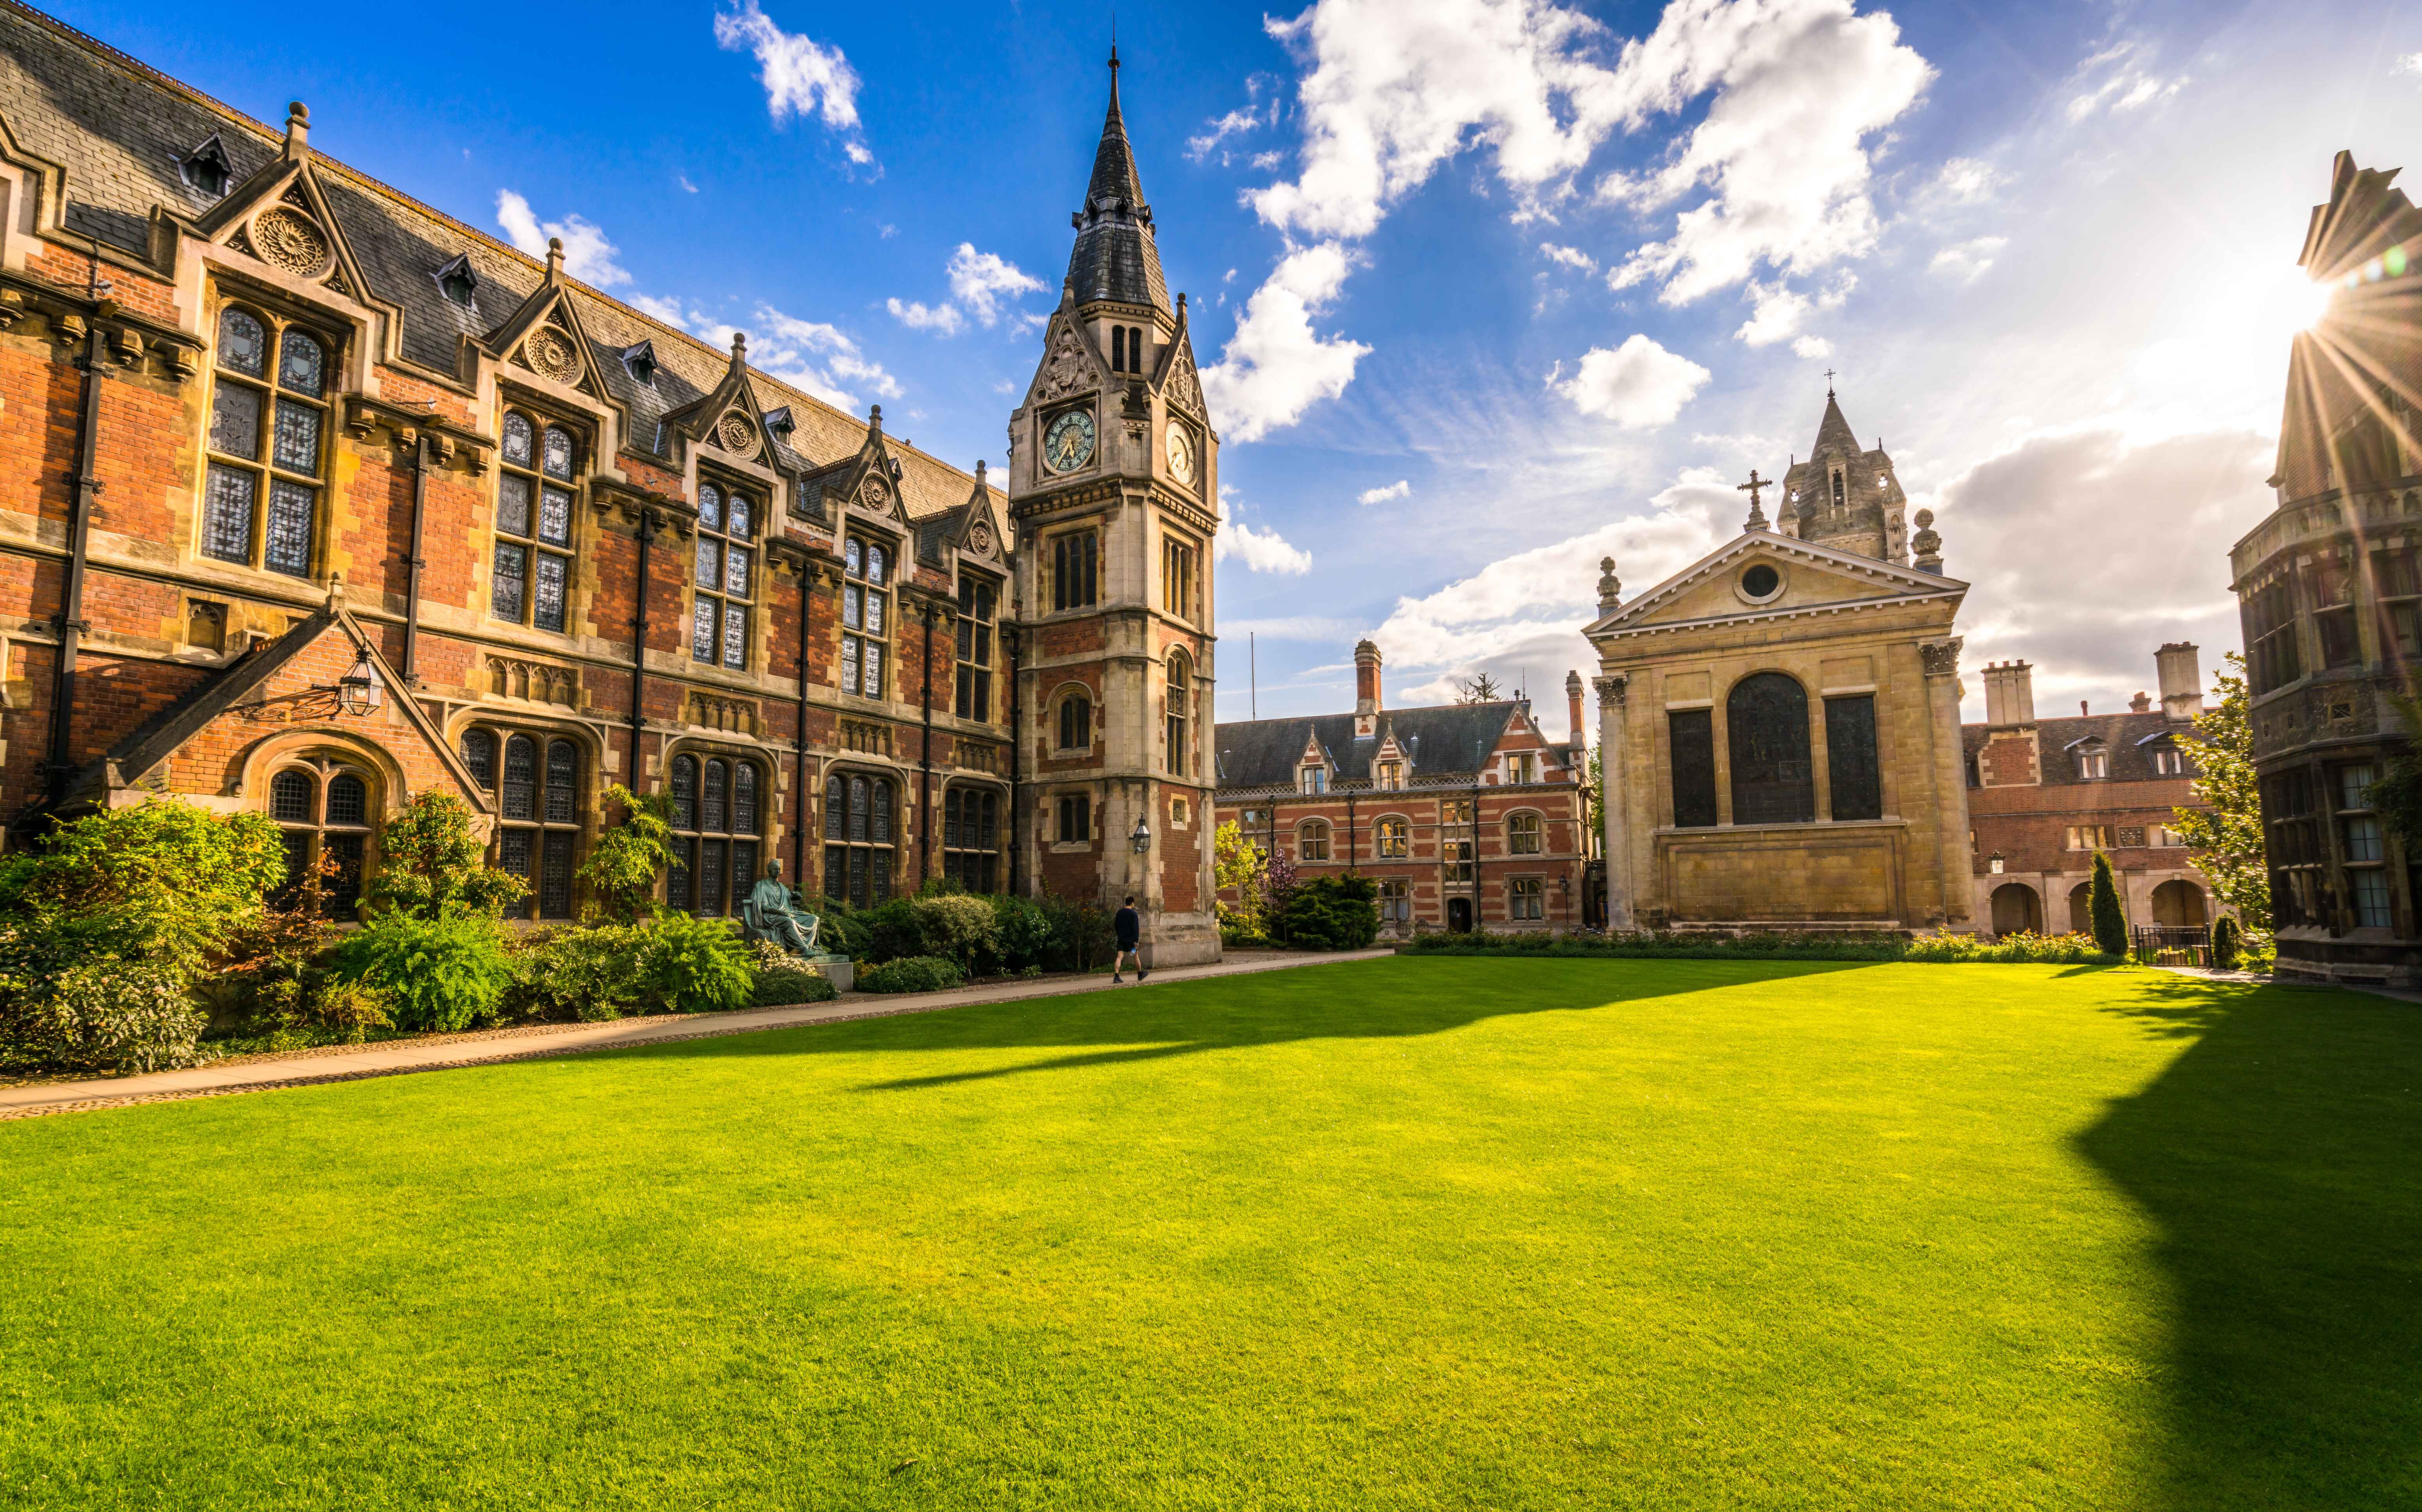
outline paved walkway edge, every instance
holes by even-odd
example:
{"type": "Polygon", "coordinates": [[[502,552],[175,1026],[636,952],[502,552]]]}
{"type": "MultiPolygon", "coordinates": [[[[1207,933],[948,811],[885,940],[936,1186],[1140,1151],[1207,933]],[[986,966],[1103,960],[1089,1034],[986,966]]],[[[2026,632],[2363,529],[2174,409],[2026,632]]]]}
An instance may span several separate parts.
{"type": "MultiPolygon", "coordinates": [[[[0,1088],[0,1121],[173,1100],[224,1095],[518,1061],[561,1057],[606,1049],[738,1035],[767,1031],[1124,988],[1105,977],[996,984],[896,997],[853,992],[831,1003],[669,1017],[496,1031],[492,1036],[335,1047],[285,1060],[208,1065],[130,1077],[0,1088]]],[[[1376,950],[1329,953],[1292,953],[1156,971],[1144,986],[1333,963],[1387,958],[1392,952],[1376,950]]]]}

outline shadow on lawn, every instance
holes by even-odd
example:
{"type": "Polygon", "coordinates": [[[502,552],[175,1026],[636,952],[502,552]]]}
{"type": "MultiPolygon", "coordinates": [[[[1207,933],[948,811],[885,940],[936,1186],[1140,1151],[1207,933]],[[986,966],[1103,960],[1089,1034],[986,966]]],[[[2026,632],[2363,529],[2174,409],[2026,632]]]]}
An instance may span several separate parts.
{"type": "Polygon", "coordinates": [[[754,1034],[669,1046],[655,1053],[735,1054],[861,1053],[881,1051],[1106,1047],[1012,1064],[877,1082],[859,1090],[879,1092],[937,1087],[1025,1074],[1154,1061],[1204,1051],[1323,1038],[1376,1038],[1426,1035],[1504,1015],[1579,1010],[1784,978],[1870,969],[1873,963],[1688,961],[1641,962],[1544,961],[1531,964],[1570,969],[1546,972],[1508,969],[1521,963],[1483,959],[1421,962],[1418,975],[1380,963],[1382,980],[1351,966],[1323,966],[1059,998],[1036,999],[822,1026],[810,1032],[754,1034]]]}
{"type": "Polygon", "coordinates": [[[2422,1504],[2422,1008],[2350,992],[2310,993],[2171,979],[2126,1008],[2157,1033],[2194,1040],[2141,1095],[2115,1101],[2077,1144],[2158,1222],[2174,1297],[2166,1478],[2161,1504],[2178,1508],[2386,1507],[2422,1504]]]}

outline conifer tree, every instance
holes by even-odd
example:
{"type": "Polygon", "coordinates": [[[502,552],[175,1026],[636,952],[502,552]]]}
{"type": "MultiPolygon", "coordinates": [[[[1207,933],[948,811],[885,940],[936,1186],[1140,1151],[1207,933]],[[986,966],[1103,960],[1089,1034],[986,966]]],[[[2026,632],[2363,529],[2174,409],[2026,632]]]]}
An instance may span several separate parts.
{"type": "Polygon", "coordinates": [[[2110,955],[2125,955],[2128,950],[2127,924],[2107,854],[2098,851],[2094,858],[2090,895],[2090,917],[2097,948],[2110,955]]]}

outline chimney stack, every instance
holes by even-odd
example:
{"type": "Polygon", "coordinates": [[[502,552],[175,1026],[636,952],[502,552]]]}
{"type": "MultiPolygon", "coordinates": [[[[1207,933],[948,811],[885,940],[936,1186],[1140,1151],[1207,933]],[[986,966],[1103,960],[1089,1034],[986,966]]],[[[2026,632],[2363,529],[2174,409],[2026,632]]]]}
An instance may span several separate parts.
{"type": "Polygon", "coordinates": [[[2203,712],[2203,689],[2201,682],[2198,647],[2192,643],[2178,642],[2162,645],[2156,652],[2158,684],[2164,715],[2173,722],[2190,722],[2203,712]]]}
{"type": "Polygon", "coordinates": [[[2146,693],[2140,690],[2131,699],[2129,705],[2131,712],[2139,714],[2149,712],[2151,701],[2146,693]]]}
{"type": "Polygon", "coordinates": [[[2036,718],[2032,699],[2031,664],[2019,660],[2002,664],[1988,664],[1983,672],[1987,701],[1987,723],[1997,726],[2033,724],[2036,718]]]}
{"type": "Polygon", "coordinates": [[[1578,748],[1585,745],[1585,734],[1583,723],[1583,684],[1577,670],[1568,670],[1565,687],[1567,696],[1569,726],[1568,744],[1578,748]]]}
{"type": "Polygon", "coordinates": [[[1355,647],[1358,717],[1368,717],[1377,714],[1381,706],[1381,654],[1374,641],[1364,638],[1355,647]]]}

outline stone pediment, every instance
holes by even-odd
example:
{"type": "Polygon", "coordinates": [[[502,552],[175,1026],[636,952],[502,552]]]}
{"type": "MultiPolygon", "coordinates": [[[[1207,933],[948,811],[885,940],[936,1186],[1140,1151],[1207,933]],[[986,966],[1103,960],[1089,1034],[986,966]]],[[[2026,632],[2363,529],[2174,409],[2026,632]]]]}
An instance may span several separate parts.
{"type": "Polygon", "coordinates": [[[1919,601],[1960,600],[1968,586],[1965,582],[1819,544],[1763,531],[1746,532],[1625,605],[1597,618],[1584,632],[1596,638],[1728,621],[1752,621],[1852,612],[1919,601]]]}

